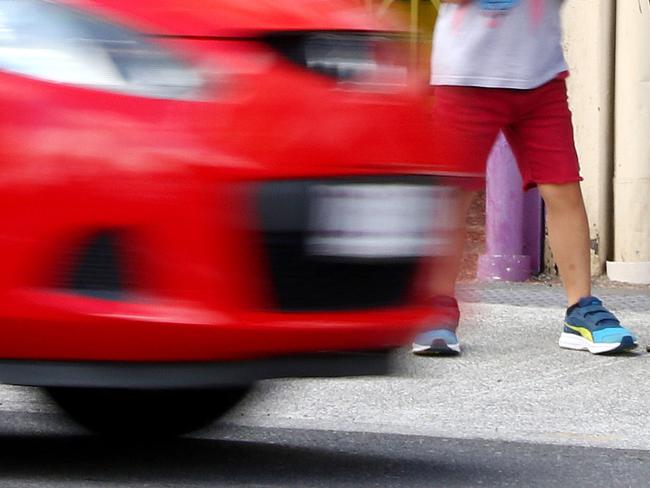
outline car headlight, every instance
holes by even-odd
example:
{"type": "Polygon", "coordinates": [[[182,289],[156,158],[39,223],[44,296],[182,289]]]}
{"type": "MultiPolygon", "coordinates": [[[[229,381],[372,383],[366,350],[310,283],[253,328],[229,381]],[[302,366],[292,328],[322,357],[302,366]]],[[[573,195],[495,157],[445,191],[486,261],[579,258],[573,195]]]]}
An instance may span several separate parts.
{"type": "Polygon", "coordinates": [[[192,68],[161,47],[149,41],[141,34],[70,8],[45,0],[0,0],[0,70],[55,82],[85,86],[146,97],[177,99],[194,99],[202,83],[199,74],[192,68]]]}
{"type": "Polygon", "coordinates": [[[361,32],[300,32],[273,34],[265,37],[265,42],[292,62],[321,75],[337,80],[339,84],[362,87],[381,87],[402,86],[408,82],[408,68],[407,57],[404,53],[403,44],[398,37],[383,33],[361,32]]]}

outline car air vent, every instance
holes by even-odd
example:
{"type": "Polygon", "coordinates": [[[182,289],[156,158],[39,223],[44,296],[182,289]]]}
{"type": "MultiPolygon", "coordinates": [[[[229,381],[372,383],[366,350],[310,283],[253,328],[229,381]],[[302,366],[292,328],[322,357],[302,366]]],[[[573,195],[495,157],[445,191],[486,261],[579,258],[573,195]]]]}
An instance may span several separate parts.
{"type": "Polygon", "coordinates": [[[124,232],[112,230],[104,230],[96,233],[85,240],[80,247],[73,251],[70,257],[66,273],[60,287],[82,294],[107,298],[119,298],[129,287],[123,254],[124,232]]]}

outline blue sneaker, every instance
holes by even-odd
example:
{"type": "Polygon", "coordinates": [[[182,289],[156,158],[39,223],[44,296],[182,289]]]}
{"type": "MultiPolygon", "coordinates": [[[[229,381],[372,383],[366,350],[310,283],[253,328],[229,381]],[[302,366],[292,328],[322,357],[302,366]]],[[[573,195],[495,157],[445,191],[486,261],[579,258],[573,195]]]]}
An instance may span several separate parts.
{"type": "Polygon", "coordinates": [[[568,309],[565,320],[565,325],[559,341],[559,347],[576,350],[587,350],[593,354],[614,353],[632,350],[638,346],[637,339],[632,333],[622,326],[617,318],[603,306],[602,302],[596,297],[591,296],[582,298],[579,302],[568,309]]]}
{"type": "Polygon", "coordinates": [[[461,351],[459,342],[455,332],[459,322],[460,314],[458,304],[455,298],[446,296],[438,296],[433,299],[433,305],[443,313],[443,317],[441,321],[435,325],[435,329],[426,331],[418,335],[414,340],[412,347],[412,352],[417,355],[432,356],[447,356],[458,355],[461,351]]]}

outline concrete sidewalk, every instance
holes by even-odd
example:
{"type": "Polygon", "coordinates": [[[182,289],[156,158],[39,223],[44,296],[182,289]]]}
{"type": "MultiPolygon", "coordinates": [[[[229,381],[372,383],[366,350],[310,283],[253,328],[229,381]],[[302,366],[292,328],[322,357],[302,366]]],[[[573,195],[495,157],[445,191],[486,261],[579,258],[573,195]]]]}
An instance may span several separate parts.
{"type": "Polygon", "coordinates": [[[594,356],[587,353],[561,350],[557,345],[564,312],[563,290],[559,287],[528,283],[524,284],[499,284],[482,287],[463,285],[458,288],[464,314],[459,333],[465,351],[458,358],[421,358],[404,351],[396,357],[397,374],[386,378],[270,381],[262,383],[244,405],[229,416],[228,421],[239,425],[413,434],[441,437],[507,440],[568,445],[650,449],[650,356],[645,351],[645,343],[650,340],[650,291],[646,288],[605,287],[594,290],[640,338],[641,344],[637,352],[619,356],[594,356]]]}
{"type": "MultiPolygon", "coordinates": [[[[460,300],[466,303],[478,303],[533,307],[563,308],[566,300],[563,287],[557,281],[543,282],[531,282],[522,283],[512,283],[498,282],[486,284],[470,283],[463,283],[458,285],[457,289],[460,300]]],[[[650,286],[617,284],[600,278],[594,285],[593,294],[601,298],[608,307],[617,312],[650,312],[650,286]]]]}

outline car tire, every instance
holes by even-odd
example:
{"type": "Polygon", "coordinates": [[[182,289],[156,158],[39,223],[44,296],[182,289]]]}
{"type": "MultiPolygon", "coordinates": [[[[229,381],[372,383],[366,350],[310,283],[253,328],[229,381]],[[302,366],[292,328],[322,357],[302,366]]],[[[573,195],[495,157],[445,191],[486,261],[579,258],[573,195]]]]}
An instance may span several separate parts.
{"type": "Polygon", "coordinates": [[[246,387],[209,390],[132,390],[77,388],[51,388],[47,390],[52,399],[76,422],[96,433],[112,436],[129,436],[166,437],[182,435],[205,427],[224,414],[244,398],[250,388],[246,387]]]}

